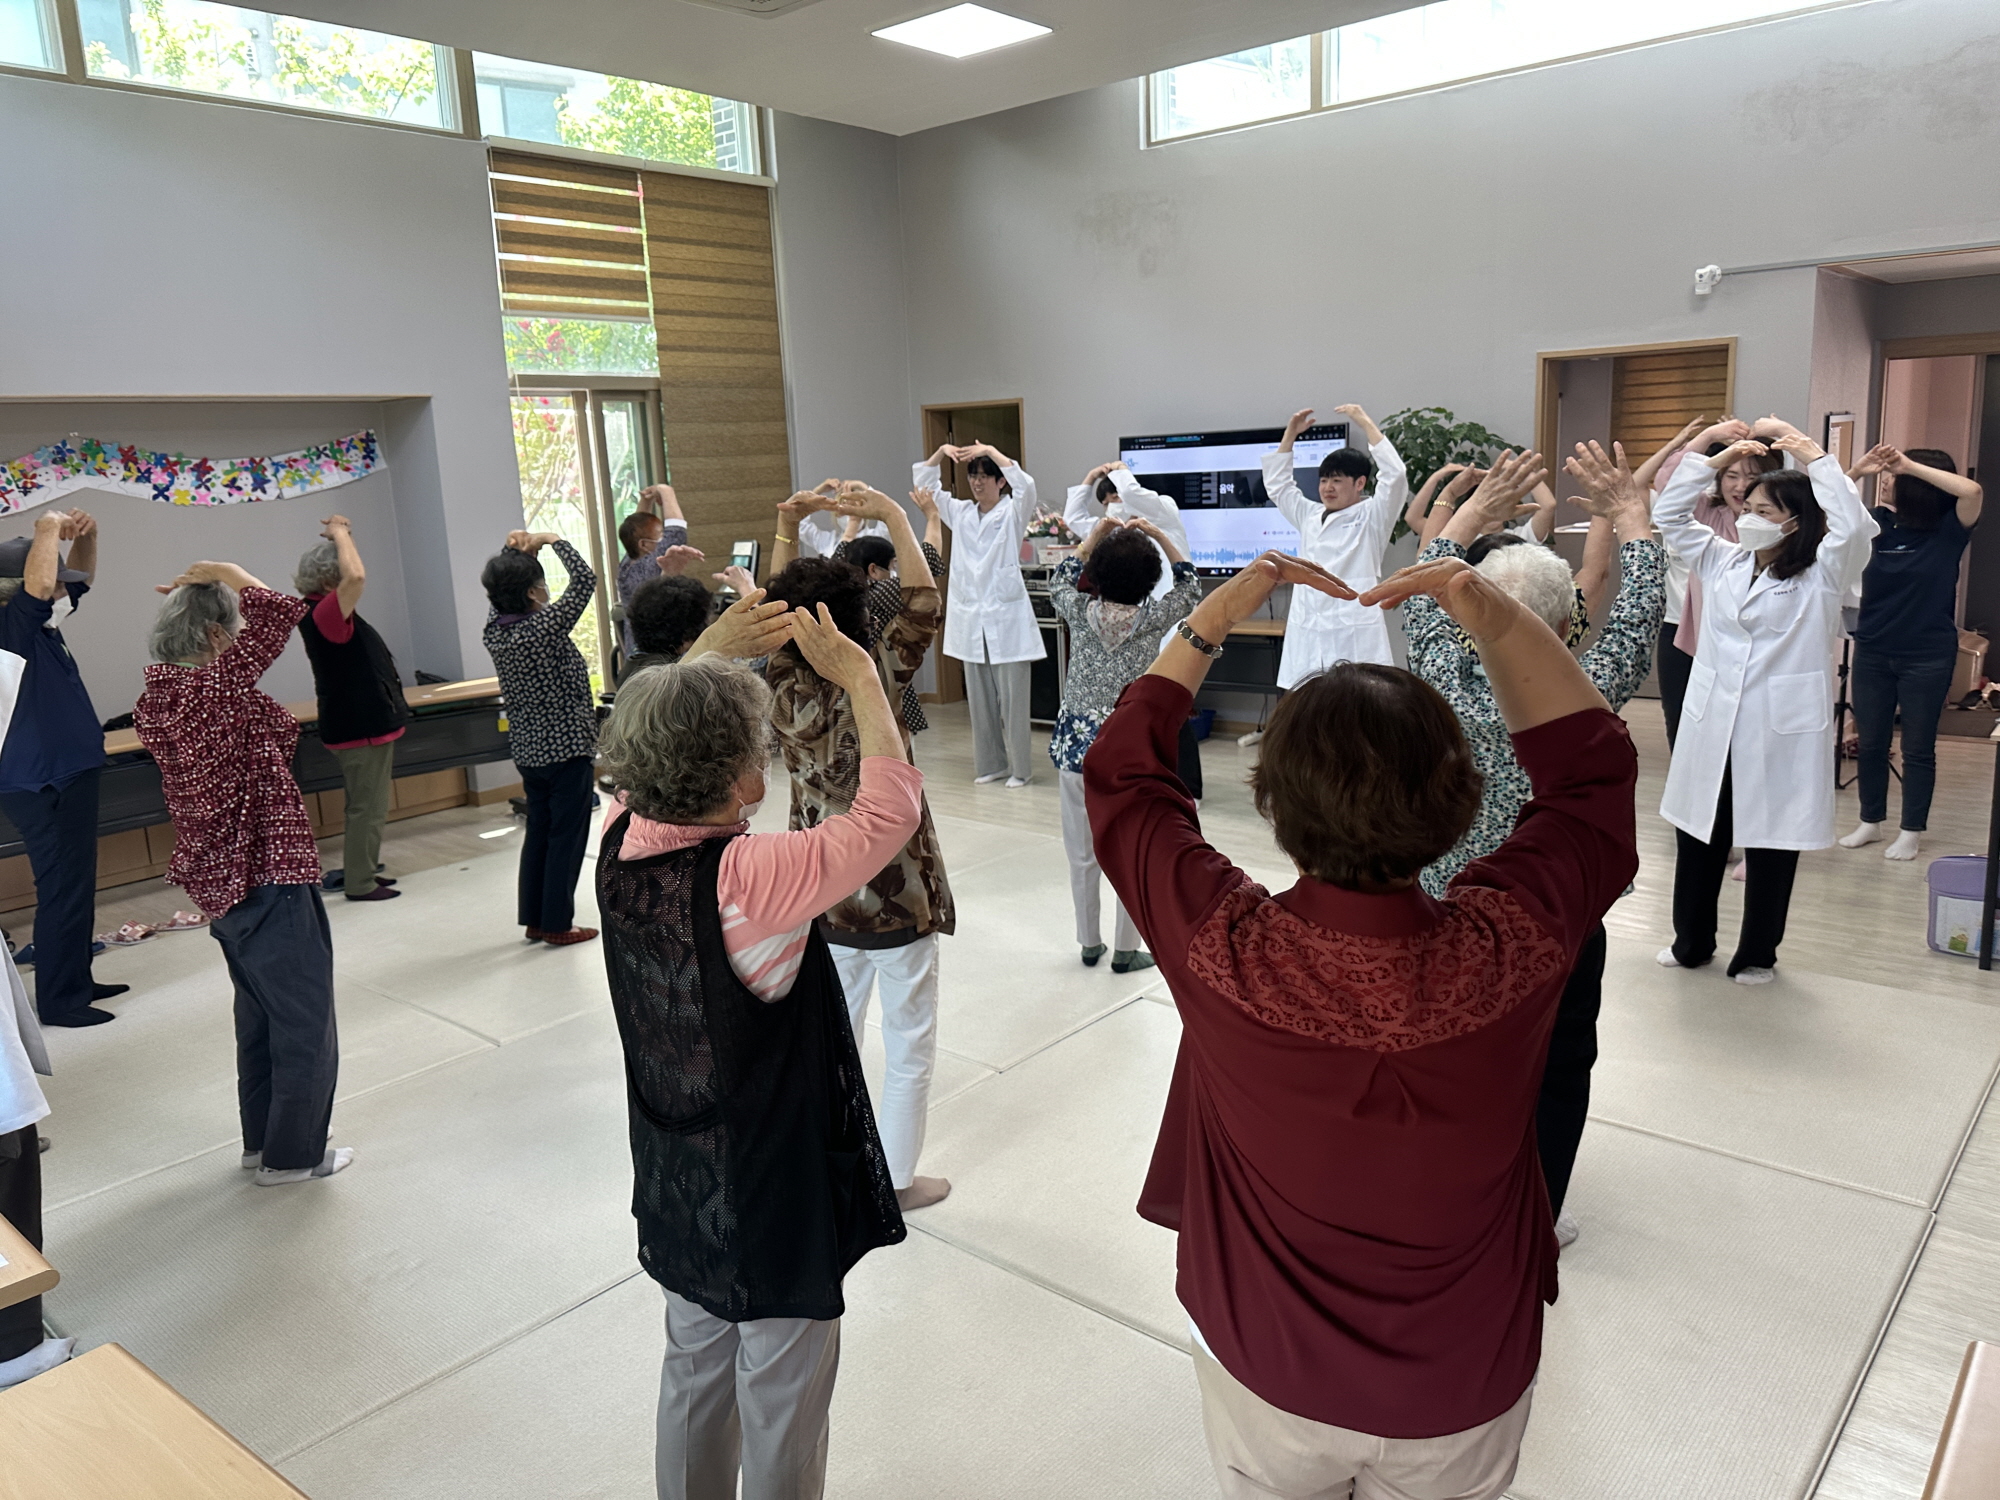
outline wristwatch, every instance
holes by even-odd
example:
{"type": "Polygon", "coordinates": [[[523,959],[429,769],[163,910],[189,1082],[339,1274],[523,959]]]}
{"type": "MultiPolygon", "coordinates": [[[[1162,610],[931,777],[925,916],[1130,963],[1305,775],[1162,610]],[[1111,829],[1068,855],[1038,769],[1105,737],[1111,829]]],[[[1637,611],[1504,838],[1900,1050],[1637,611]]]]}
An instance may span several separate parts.
{"type": "Polygon", "coordinates": [[[1219,657],[1223,652],[1223,646],[1209,642],[1197,634],[1184,618],[1175,625],[1176,633],[1193,648],[1212,660],[1219,657]]]}

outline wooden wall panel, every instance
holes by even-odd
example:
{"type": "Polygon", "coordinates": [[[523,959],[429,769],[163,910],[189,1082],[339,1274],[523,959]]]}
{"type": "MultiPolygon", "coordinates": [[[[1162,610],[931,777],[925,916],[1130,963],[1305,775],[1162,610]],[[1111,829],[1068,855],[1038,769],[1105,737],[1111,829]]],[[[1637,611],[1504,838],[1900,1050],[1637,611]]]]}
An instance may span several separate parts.
{"type": "Polygon", "coordinates": [[[1730,412],[1731,387],[1730,345],[1715,345],[1619,355],[1613,363],[1612,437],[1625,445],[1628,458],[1635,466],[1676,435],[1686,423],[1701,415],[1715,421],[1730,412]]]}
{"type": "Polygon", "coordinates": [[[768,555],[775,532],[775,505],[791,492],[792,481],[776,291],[769,191],[762,186],[659,173],[639,174],[654,320],[659,347],[665,443],[671,476],[690,520],[690,541],[713,558],[724,557],[733,541],[754,536],[768,555]]]}

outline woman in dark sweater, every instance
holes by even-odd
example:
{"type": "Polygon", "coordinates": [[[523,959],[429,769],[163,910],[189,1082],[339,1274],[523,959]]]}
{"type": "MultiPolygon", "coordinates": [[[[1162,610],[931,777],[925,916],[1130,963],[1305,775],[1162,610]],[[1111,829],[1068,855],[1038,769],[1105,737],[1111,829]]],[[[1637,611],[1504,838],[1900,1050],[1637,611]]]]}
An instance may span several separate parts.
{"type": "Polygon", "coordinates": [[[592,801],[597,722],[587,667],[570,634],[592,599],[597,576],[579,552],[555,534],[514,531],[481,573],[491,608],[483,639],[496,668],[505,704],[510,751],[522,775],[527,805],[527,827],[521,854],[517,916],[527,939],[561,946],[595,939],[598,930],[574,925],[575,890],[586,849],[592,801]],[[550,545],[567,570],[569,582],[562,596],[551,602],[538,551],[550,545]]]}
{"type": "Polygon", "coordinates": [[[343,889],[349,901],[381,901],[399,896],[394,880],[377,877],[381,837],[391,799],[395,742],[403,736],[409,715],[394,655],[376,630],[356,612],[365,587],[365,572],[347,517],[336,515],[323,522],[322,540],[303,554],[295,573],[295,585],[311,608],[298,627],[314,674],[321,742],[340,764],[344,785],[343,869],[322,878],[326,889],[343,889]]]}
{"type": "Polygon", "coordinates": [[[1955,667],[1958,643],[1957,600],[1960,563],[1983,504],[1982,486],[1957,474],[1951,455],[1936,449],[1899,450],[1885,443],[1874,448],[1853,468],[1850,479],[1880,474],[1874,518],[1880,527],[1863,580],[1859,622],[1854,631],[1853,697],[1859,739],[1860,825],[1837,842],[1850,850],[1878,841],[1886,818],[1890,746],[1900,709],[1904,775],[1900,833],[1884,853],[1890,860],[1912,860],[1917,856],[1935,786],[1937,730],[1955,667]]]}
{"type": "Polygon", "coordinates": [[[1273,711],[1252,786],[1300,880],[1272,897],[1208,843],[1175,771],[1179,728],[1221,642],[1284,581],[1344,599],[1354,592],[1310,563],[1269,553],[1201,603],[1101,729],[1083,766],[1095,849],[1169,980],[1184,1030],[1140,1213],[1179,1233],[1178,1296],[1190,1316],[1210,1454],[1226,1497],[1391,1492],[1494,1500],[1512,1479],[1539,1359],[1542,1305],[1556,1294],[1556,1243],[1533,1131],[1537,1090],[1560,992],[1583,943],[1637,868],[1633,796],[1637,761],[1625,728],[1548,626],[1458,558],[1408,568],[1359,599],[1388,607],[1430,593],[1473,640],[1534,792],[1509,840],[1459,874],[1441,902],[1417,885],[1417,874],[1460,838],[1479,808],[1479,775],[1451,707],[1423,681],[1393,666],[1343,662],[1300,684],[1273,711]]]}

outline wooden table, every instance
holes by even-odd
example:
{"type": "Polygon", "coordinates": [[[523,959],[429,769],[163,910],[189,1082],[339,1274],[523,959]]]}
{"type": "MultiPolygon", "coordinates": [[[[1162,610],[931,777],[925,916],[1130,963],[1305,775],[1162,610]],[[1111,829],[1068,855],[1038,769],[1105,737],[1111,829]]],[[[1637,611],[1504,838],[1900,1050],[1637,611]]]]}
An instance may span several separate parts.
{"type": "Polygon", "coordinates": [[[31,1244],[4,1217],[0,1217],[0,1308],[9,1307],[45,1293],[59,1282],[58,1274],[31,1244]]]}
{"type": "Polygon", "coordinates": [[[307,1497],[120,1346],[109,1343],[0,1394],[0,1500],[303,1500],[307,1497]]]}

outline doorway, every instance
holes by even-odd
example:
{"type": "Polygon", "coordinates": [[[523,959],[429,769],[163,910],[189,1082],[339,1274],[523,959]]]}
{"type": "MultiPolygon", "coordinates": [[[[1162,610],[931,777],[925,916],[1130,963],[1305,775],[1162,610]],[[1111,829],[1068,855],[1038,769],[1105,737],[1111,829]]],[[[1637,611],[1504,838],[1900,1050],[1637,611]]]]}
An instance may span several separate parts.
{"type": "MultiPolygon", "coordinates": [[[[590,562],[598,577],[591,606],[579,619],[571,635],[589,668],[594,693],[616,679],[618,527],[636,508],[641,489],[666,477],[656,382],[610,378],[515,376],[511,406],[526,528],[560,535],[590,562]]],[[[567,588],[568,574],[557,557],[544,554],[543,561],[552,598],[567,588]]]]}
{"type": "MultiPolygon", "coordinates": [[[[1020,398],[995,401],[922,406],[923,454],[927,457],[942,445],[988,444],[1026,468],[1023,433],[1024,403],[1020,398]]],[[[928,701],[950,703],[964,701],[963,673],[959,662],[934,647],[936,692],[919,692],[928,701]]],[[[941,482],[952,495],[969,500],[970,492],[960,465],[948,457],[941,464],[941,482]]],[[[944,555],[948,569],[951,555],[951,533],[946,529],[944,555]]]]}
{"type": "MultiPolygon", "coordinates": [[[[1544,353],[1538,356],[1536,440],[1554,475],[1577,441],[1621,442],[1635,468],[1698,416],[1718,420],[1733,411],[1736,340],[1641,345],[1544,353]]],[[[1564,501],[1557,518],[1559,525],[1587,521],[1587,514],[1564,501]]]]}

